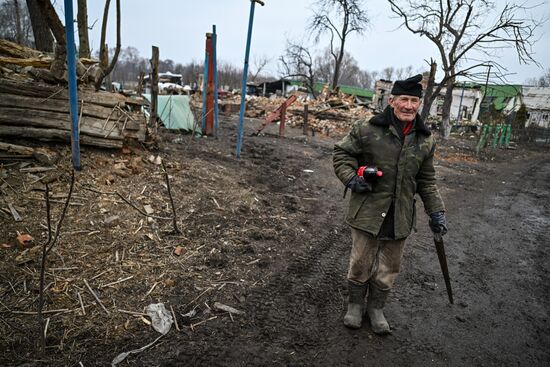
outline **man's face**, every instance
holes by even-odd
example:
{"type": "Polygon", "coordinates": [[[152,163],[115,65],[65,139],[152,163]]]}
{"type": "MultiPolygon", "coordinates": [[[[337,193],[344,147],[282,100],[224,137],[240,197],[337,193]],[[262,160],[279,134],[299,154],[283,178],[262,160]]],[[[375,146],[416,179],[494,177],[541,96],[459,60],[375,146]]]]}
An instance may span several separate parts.
{"type": "Polygon", "coordinates": [[[390,105],[393,107],[395,116],[401,121],[406,122],[410,122],[414,120],[420,105],[420,98],[415,96],[403,95],[399,95],[391,98],[390,101],[390,105]]]}

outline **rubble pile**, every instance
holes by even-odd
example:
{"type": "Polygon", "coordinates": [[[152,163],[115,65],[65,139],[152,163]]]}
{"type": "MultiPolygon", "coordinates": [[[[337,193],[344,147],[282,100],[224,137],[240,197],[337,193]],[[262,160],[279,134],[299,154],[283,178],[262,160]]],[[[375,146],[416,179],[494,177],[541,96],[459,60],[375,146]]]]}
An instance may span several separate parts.
{"type": "MultiPolygon", "coordinates": [[[[326,97],[322,95],[315,99],[307,99],[306,95],[299,92],[295,92],[298,96],[297,100],[286,110],[286,126],[303,127],[304,121],[304,111],[306,103],[308,107],[308,128],[317,132],[329,135],[342,135],[347,133],[352,123],[357,120],[362,119],[367,119],[373,116],[373,111],[363,103],[356,103],[355,96],[342,94],[326,97]]],[[[272,96],[270,97],[252,97],[247,102],[245,116],[251,118],[255,118],[264,119],[281,105],[287,99],[279,96],[272,96]]],[[[238,112],[238,108],[223,107],[223,105],[232,106],[237,105],[240,100],[240,96],[236,96],[222,101],[222,111],[226,110],[230,112],[238,112]]]]}

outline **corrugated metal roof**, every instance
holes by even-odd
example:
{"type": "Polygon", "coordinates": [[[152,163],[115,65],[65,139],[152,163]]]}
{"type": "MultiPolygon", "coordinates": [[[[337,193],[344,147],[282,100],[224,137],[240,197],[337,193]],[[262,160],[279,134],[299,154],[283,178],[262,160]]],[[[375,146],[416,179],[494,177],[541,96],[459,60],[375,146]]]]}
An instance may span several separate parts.
{"type": "Polygon", "coordinates": [[[526,105],[527,109],[534,110],[550,110],[550,87],[523,87],[523,103],[526,105]]]}

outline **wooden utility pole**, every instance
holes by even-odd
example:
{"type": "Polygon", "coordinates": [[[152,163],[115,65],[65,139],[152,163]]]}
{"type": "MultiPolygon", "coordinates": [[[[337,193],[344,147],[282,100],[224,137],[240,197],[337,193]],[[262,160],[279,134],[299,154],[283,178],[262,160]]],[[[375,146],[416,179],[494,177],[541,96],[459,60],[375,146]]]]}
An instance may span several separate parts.
{"type": "Polygon", "coordinates": [[[149,125],[153,132],[156,133],[157,127],[157,120],[158,98],[158,76],[159,54],[159,48],[155,46],[152,46],[151,72],[150,78],[151,86],[151,107],[149,125]]]}

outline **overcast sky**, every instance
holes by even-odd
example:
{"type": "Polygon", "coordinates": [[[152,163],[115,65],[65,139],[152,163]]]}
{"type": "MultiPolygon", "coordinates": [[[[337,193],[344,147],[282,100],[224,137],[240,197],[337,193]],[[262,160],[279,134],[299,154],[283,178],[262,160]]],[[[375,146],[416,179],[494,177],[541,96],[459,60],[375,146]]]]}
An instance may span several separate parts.
{"type": "MultiPolygon", "coordinates": [[[[143,57],[150,57],[152,44],[159,47],[161,59],[171,59],[175,62],[186,63],[194,60],[203,62],[205,33],[212,31],[212,25],[216,25],[218,37],[218,60],[243,66],[250,6],[250,0],[128,0],[121,3],[122,46],[135,46],[143,57]]],[[[397,29],[401,21],[393,17],[387,2],[383,0],[364,1],[371,24],[363,36],[353,35],[346,48],[358,62],[362,70],[379,71],[390,66],[397,68],[412,65],[415,72],[427,68],[425,61],[432,57],[437,59],[437,50],[427,39],[416,36],[404,29],[397,29]]],[[[286,39],[297,40],[307,38],[306,25],[312,13],[311,8],[312,0],[265,0],[265,7],[256,4],[251,49],[250,64],[252,69],[254,56],[267,56],[271,61],[267,68],[272,75],[277,76],[277,59],[284,51],[286,39]]],[[[539,31],[540,39],[534,49],[536,59],[543,67],[520,65],[514,52],[509,50],[499,54],[499,62],[515,75],[508,78],[511,83],[523,83],[527,78],[538,77],[550,66],[550,20],[539,31]]],[[[94,50],[98,48],[104,1],[90,0],[88,4],[89,25],[97,21],[90,33],[90,43],[94,50]]],[[[115,0],[111,5],[108,43],[111,48],[115,45],[115,0]]],[[[544,0],[536,12],[537,16],[550,16],[550,0],[544,0]]],[[[327,43],[321,42],[315,48],[321,50],[327,43]]],[[[62,8],[62,2],[58,2],[58,7],[62,8]]]]}

